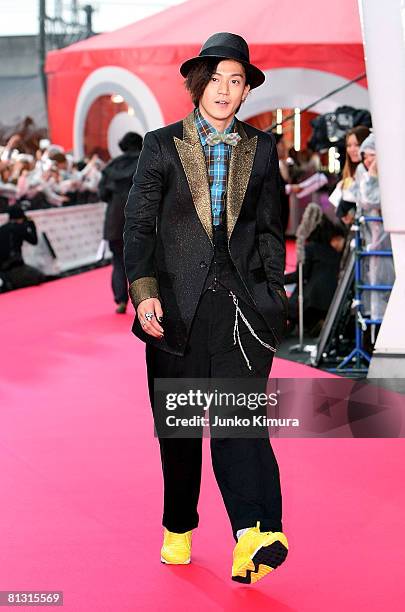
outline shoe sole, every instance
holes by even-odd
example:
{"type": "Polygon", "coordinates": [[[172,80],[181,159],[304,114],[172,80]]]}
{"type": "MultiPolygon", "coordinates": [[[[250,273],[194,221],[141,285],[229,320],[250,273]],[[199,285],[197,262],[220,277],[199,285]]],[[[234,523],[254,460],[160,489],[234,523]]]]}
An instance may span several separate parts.
{"type": "Polygon", "coordinates": [[[275,569],[285,561],[289,550],[279,541],[276,541],[267,546],[263,546],[258,549],[250,560],[246,564],[238,570],[236,574],[232,576],[232,580],[245,584],[253,584],[264,577],[275,569]]]}
{"type": "Polygon", "coordinates": [[[166,560],[162,557],[161,558],[161,562],[167,564],[179,565],[182,564],[189,564],[191,561],[190,557],[188,560],[181,562],[170,562],[166,560]]]}

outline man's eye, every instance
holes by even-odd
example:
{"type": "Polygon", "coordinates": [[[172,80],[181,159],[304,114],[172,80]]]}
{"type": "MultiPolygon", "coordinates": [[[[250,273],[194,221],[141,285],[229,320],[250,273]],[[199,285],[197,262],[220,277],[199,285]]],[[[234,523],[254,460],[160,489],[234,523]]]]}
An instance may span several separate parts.
{"type": "Polygon", "coordinates": [[[237,80],[233,80],[232,83],[237,84],[241,83],[237,80]]]}
{"type": "Polygon", "coordinates": [[[218,79],[216,77],[212,77],[212,81],[217,81],[218,79]]]}

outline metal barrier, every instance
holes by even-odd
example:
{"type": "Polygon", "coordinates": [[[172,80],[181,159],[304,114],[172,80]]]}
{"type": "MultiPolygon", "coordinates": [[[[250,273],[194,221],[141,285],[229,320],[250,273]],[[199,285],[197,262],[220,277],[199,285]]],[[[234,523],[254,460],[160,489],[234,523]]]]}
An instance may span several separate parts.
{"type": "Polygon", "coordinates": [[[343,360],[337,367],[328,369],[328,371],[336,373],[345,372],[360,374],[367,374],[371,356],[364,348],[364,333],[369,325],[381,324],[382,319],[375,319],[364,317],[362,311],[362,293],[365,291],[392,291],[392,285],[374,284],[362,283],[361,262],[364,257],[376,256],[379,257],[392,257],[392,250],[365,250],[362,243],[361,226],[368,222],[383,222],[382,216],[366,216],[362,215],[356,218],[352,228],[355,232],[355,264],[354,287],[354,299],[352,304],[355,310],[355,348],[343,360]],[[355,367],[346,367],[353,362],[355,363],[355,367]]]}
{"type": "MultiPolygon", "coordinates": [[[[34,267],[49,275],[56,275],[98,263],[102,256],[100,248],[103,237],[103,228],[106,206],[104,202],[31,211],[27,211],[27,216],[35,222],[38,236],[38,245],[23,244],[23,256],[25,263],[34,267]]],[[[8,221],[8,215],[3,213],[0,217],[0,225],[8,221]]],[[[108,251],[108,256],[112,255],[108,251]]]]}

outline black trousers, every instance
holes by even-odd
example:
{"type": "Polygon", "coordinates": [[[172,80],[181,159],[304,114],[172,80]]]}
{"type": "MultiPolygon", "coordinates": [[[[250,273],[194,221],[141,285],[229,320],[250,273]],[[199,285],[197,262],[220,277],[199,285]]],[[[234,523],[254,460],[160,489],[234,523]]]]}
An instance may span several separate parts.
{"type": "Polygon", "coordinates": [[[0,272],[3,282],[2,291],[5,291],[23,288],[38,285],[44,282],[46,279],[45,275],[38,269],[28,265],[22,262],[21,265],[13,267],[6,271],[0,272]]]}
{"type": "Polygon", "coordinates": [[[111,281],[114,298],[115,303],[119,304],[128,302],[128,298],[127,279],[124,266],[123,247],[123,240],[109,240],[109,246],[113,255],[112,268],[112,277],[111,281]]]}
{"type": "MultiPolygon", "coordinates": [[[[249,370],[239,347],[233,340],[233,331],[235,316],[235,307],[227,289],[220,287],[218,291],[207,290],[203,293],[194,319],[184,357],[171,354],[147,344],[146,355],[150,401],[154,412],[153,378],[224,378],[255,377],[261,379],[265,391],[274,353],[261,345],[251,334],[244,323],[240,323],[240,335],[242,344],[252,366],[249,370]]],[[[282,531],[282,503],[278,465],[268,438],[211,438],[211,455],[214,472],[231,524],[234,537],[239,529],[255,526],[257,521],[261,521],[261,530],[282,531]]],[[[200,489],[202,458],[202,438],[159,438],[164,484],[164,497],[163,524],[170,532],[183,533],[197,527],[199,520],[197,508],[200,489]]],[[[272,337],[263,318],[246,304],[240,302],[239,306],[258,336],[272,346],[272,337]]]]}

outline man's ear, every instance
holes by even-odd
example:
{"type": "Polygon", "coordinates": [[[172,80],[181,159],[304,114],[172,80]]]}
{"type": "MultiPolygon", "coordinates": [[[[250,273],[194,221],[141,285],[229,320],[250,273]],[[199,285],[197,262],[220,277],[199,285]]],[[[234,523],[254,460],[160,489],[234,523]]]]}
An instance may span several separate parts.
{"type": "Polygon", "coordinates": [[[246,84],[244,88],[243,94],[242,97],[242,101],[245,102],[247,97],[250,90],[250,85],[248,84],[246,84]]]}

